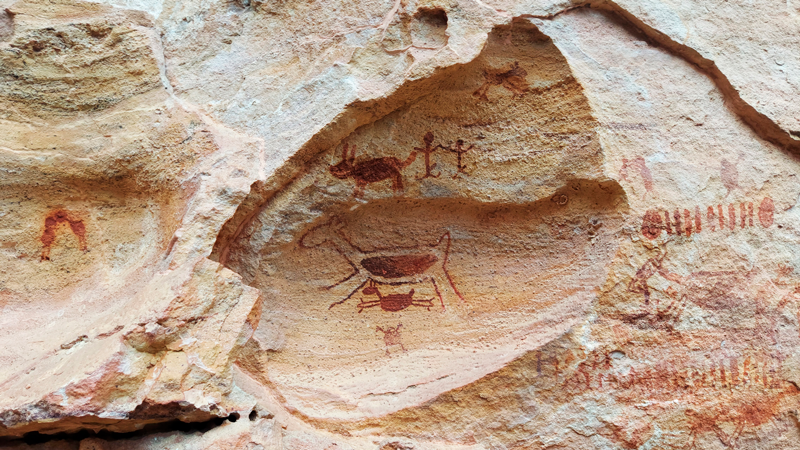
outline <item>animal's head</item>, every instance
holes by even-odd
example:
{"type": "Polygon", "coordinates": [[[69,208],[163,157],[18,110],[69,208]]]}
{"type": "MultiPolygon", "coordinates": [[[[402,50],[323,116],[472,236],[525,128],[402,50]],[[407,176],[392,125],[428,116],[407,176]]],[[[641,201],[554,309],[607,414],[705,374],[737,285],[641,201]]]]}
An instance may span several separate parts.
{"type": "Polygon", "coordinates": [[[373,285],[372,285],[365,287],[361,292],[365,295],[375,295],[379,293],[379,291],[377,287],[373,285]]]}
{"type": "Polygon", "coordinates": [[[344,226],[344,222],[337,216],[333,216],[327,221],[312,228],[301,237],[299,244],[301,247],[308,248],[317,247],[331,241],[334,233],[335,233],[344,226]]]}
{"type": "Polygon", "coordinates": [[[423,142],[427,145],[431,145],[434,140],[434,134],[430,131],[428,131],[424,136],[423,138],[423,142]]]}
{"type": "Polygon", "coordinates": [[[356,149],[355,144],[352,148],[352,153],[349,157],[348,152],[349,146],[347,142],[344,142],[343,149],[342,161],[334,165],[329,166],[329,170],[332,175],[339,179],[348,179],[352,173],[353,167],[353,163],[355,159],[355,153],[356,149]]]}

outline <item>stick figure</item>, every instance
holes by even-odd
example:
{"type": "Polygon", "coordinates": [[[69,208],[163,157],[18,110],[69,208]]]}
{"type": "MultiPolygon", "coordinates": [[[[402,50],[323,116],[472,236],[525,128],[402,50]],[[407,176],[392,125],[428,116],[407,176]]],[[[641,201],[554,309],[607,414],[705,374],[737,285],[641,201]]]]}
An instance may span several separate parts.
{"type": "Polygon", "coordinates": [[[440,145],[438,146],[447,150],[452,153],[455,153],[457,156],[457,170],[456,174],[452,178],[454,179],[458,177],[460,173],[467,174],[465,170],[466,166],[462,161],[462,155],[466,153],[470,150],[474,148],[474,144],[466,148],[463,148],[464,142],[462,139],[458,139],[455,144],[455,148],[448,146],[447,147],[440,145]]]}
{"type": "Polygon", "coordinates": [[[417,178],[419,179],[432,178],[438,178],[441,173],[438,173],[434,175],[431,171],[436,168],[436,163],[431,164],[430,159],[430,155],[440,146],[432,147],[431,145],[434,140],[434,134],[430,131],[428,131],[423,138],[423,141],[426,147],[422,148],[414,147],[414,150],[421,152],[425,155],[426,172],[424,176],[417,178]]]}
{"type": "Polygon", "coordinates": [[[667,252],[665,250],[657,257],[648,259],[637,271],[635,275],[628,284],[628,292],[643,293],[645,304],[648,305],[650,298],[650,289],[647,283],[649,279],[657,273],[661,275],[668,280],[680,283],[680,277],[668,271],[662,267],[667,252]]]}

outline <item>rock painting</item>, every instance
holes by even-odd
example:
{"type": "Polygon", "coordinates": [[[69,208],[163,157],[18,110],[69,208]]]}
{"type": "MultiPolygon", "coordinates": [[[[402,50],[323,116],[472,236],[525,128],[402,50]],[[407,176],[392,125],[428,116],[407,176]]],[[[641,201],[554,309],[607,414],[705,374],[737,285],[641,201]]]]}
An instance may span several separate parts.
{"type": "Polygon", "coordinates": [[[428,131],[423,138],[424,147],[414,147],[414,150],[424,154],[425,162],[425,174],[417,179],[431,178],[429,177],[437,178],[440,176],[440,172],[434,175],[431,171],[436,168],[436,163],[432,164],[430,159],[431,155],[436,149],[441,147],[440,145],[435,147],[431,146],[434,140],[434,136],[432,132],[428,131]]]}
{"type": "MultiPolygon", "coordinates": [[[[695,206],[693,210],[676,208],[674,212],[655,210],[648,210],[643,217],[641,230],[643,235],[652,240],[658,238],[665,230],[668,235],[673,235],[690,237],[694,233],[700,233],[703,229],[705,221],[705,228],[713,232],[718,229],[721,231],[726,229],[732,231],[745,229],[754,226],[754,202],[742,202],[738,204],[732,203],[725,206],[721,204],[714,206],[709,206],[703,211],[700,206],[695,206]]],[[[759,204],[757,208],[758,223],[764,228],[768,228],[772,225],[774,218],[774,201],[769,197],[765,197],[759,204]]]]}
{"type": "Polygon", "coordinates": [[[457,170],[455,175],[453,175],[453,178],[457,178],[461,174],[468,174],[465,170],[466,166],[463,162],[463,155],[474,148],[476,147],[474,145],[464,148],[464,141],[461,139],[457,139],[454,146],[441,147],[452,153],[456,154],[457,158],[457,170]]]}
{"type": "Polygon", "coordinates": [[[429,400],[443,392],[468,383],[560,335],[580,320],[602,281],[626,203],[619,185],[602,177],[597,127],[587,102],[552,44],[530,27],[509,27],[503,39],[492,40],[482,57],[430,85],[430,90],[402,107],[339,138],[298,168],[300,172],[256,209],[227,248],[225,264],[264,294],[264,309],[258,333],[280,337],[281,351],[270,354],[263,373],[288,407],[313,417],[355,419],[378,416],[429,400]],[[513,93],[486,99],[493,85],[513,93]],[[562,62],[536,66],[540,59],[562,62]],[[579,273],[568,269],[577,265],[587,268],[579,273]],[[308,398],[307,391],[326,393],[308,398]],[[382,345],[374,334],[384,333],[382,345]]]}
{"type": "Polygon", "coordinates": [[[652,174],[646,163],[645,159],[641,156],[638,156],[630,160],[626,158],[623,158],[623,164],[619,172],[619,176],[622,181],[630,181],[628,177],[628,170],[633,169],[638,170],[641,179],[645,189],[642,199],[646,197],[648,193],[653,193],[653,179],[652,174]]]}
{"type": "Polygon", "coordinates": [[[402,161],[395,157],[387,157],[373,158],[356,163],[356,146],[352,146],[352,153],[348,157],[348,145],[344,143],[342,161],[329,167],[330,173],[336,178],[344,180],[352,178],[355,183],[354,197],[358,198],[362,196],[366,185],[386,180],[391,180],[393,190],[399,194],[403,189],[403,180],[401,172],[416,159],[416,153],[412,152],[406,160],[402,161]]]}
{"type": "Polygon", "coordinates": [[[484,101],[489,101],[487,94],[491,86],[501,86],[511,92],[515,98],[523,96],[528,91],[529,87],[526,77],[529,73],[520,66],[518,61],[515,61],[509,69],[499,69],[485,68],[483,71],[484,83],[472,95],[484,101]]]}
{"type": "Polygon", "coordinates": [[[68,225],[73,234],[78,238],[79,242],[80,250],[85,252],[88,251],[86,240],[86,228],[83,220],[77,218],[67,211],[59,210],[48,215],[45,221],[45,228],[40,239],[43,245],[41,256],[41,261],[50,260],[50,253],[51,247],[56,238],[56,233],[60,224],[68,225]]]}
{"type": "Polygon", "coordinates": [[[381,332],[385,336],[383,337],[386,349],[386,356],[390,355],[389,348],[395,346],[399,346],[402,351],[405,352],[407,351],[403,345],[401,337],[401,332],[402,324],[398,324],[397,326],[393,327],[386,327],[385,329],[380,326],[376,327],[376,332],[381,332]]]}
{"type": "MultiPolygon", "coordinates": [[[[442,307],[445,308],[443,291],[449,302],[464,299],[455,286],[446,268],[451,245],[450,232],[446,232],[431,246],[413,246],[382,248],[367,250],[356,244],[342,231],[347,225],[338,217],[334,217],[329,220],[313,227],[300,238],[299,246],[309,249],[321,246],[327,246],[344,258],[352,269],[352,273],[325,288],[330,289],[343,285],[350,291],[346,297],[331,304],[330,309],[345,302],[362,289],[363,295],[377,295],[380,300],[369,306],[363,306],[364,302],[359,304],[359,313],[363,308],[380,305],[384,311],[398,311],[412,305],[421,306],[413,298],[413,288],[410,294],[393,294],[383,298],[378,290],[378,285],[393,286],[424,283],[431,284],[442,307]]],[[[429,310],[431,305],[427,304],[429,310]]]]}
{"type": "Polygon", "coordinates": [[[741,189],[738,183],[739,177],[739,173],[737,167],[738,162],[741,161],[741,157],[737,162],[731,162],[724,158],[720,162],[720,176],[724,186],[727,191],[725,197],[728,197],[734,189],[741,189]]]}
{"type": "Polygon", "coordinates": [[[412,306],[419,306],[427,308],[429,311],[433,304],[433,299],[422,300],[414,298],[415,289],[411,289],[407,294],[392,294],[385,296],[381,294],[376,282],[370,280],[370,284],[361,291],[365,295],[376,295],[378,300],[365,301],[361,298],[361,302],[357,305],[360,314],[366,308],[379,306],[383,311],[392,312],[397,312],[412,306]]]}

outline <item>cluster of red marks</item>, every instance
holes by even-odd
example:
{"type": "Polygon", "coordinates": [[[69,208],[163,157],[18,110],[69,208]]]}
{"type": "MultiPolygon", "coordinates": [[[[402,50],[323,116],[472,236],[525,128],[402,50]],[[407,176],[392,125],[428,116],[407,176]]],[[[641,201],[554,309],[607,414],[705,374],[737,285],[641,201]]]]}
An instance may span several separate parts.
{"type": "MultiPolygon", "coordinates": [[[[674,234],[690,236],[694,233],[700,233],[704,228],[702,208],[697,205],[693,212],[688,209],[677,209],[673,212],[668,211],[648,210],[643,217],[642,234],[652,240],[658,238],[664,230],[670,235],[674,234]]],[[[726,209],[721,205],[707,207],[705,217],[705,227],[712,231],[728,229],[732,231],[737,228],[737,224],[742,229],[754,226],[754,202],[743,202],[739,204],[729,204],[726,209]],[[737,209],[740,213],[737,219],[737,209]]],[[[773,200],[769,197],[765,197],[758,206],[758,221],[764,229],[773,225],[775,208],[773,200]]]]}
{"type": "MultiPolygon", "coordinates": [[[[795,385],[780,376],[780,360],[768,354],[721,357],[692,364],[676,357],[643,367],[631,367],[627,364],[617,367],[613,353],[594,352],[584,356],[583,360],[572,369],[566,370],[563,377],[559,377],[556,360],[556,377],[559,381],[560,391],[576,396],[587,392],[608,391],[621,401],[639,403],[643,397],[652,400],[671,400],[681,399],[681,404],[689,405],[686,414],[690,434],[694,440],[701,434],[713,433],[727,446],[733,446],[744,429],[757,427],[768,422],[781,412],[780,405],[784,398],[797,395],[800,391],[795,385]]],[[[566,358],[561,358],[566,366],[576,357],[567,352],[566,358]]]]}
{"type": "Polygon", "coordinates": [[[620,178],[625,181],[629,181],[628,176],[628,169],[634,169],[638,170],[645,188],[645,193],[643,196],[643,200],[647,193],[652,193],[653,189],[653,179],[652,174],[642,156],[638,156],[631,160],[623,158],[623,164],[619,173],[620,178]]]}
{"type": "Polygon", "coordinates": [[[78,238],[81,251],[88,251],[86,240],[86,229],[83,220],[74,218],[71,214],[63,210],[56,210],[46,217],[45,222],[45,229],[40,239],[43,245],[41,260],[50,260],[49,256],[52,244],[55,240],[57,230],[60,224],[68,224],[74,235],[78,238]]]}
{"type": "Polygon", "coordinates": [[[757,355],[749,354],[705,360],[696,364],[680,359],[671,358],[646,367],[631,367],[627,364],[618,368],[614,361],[616,353],[624,357],[622,352],[606,352],[601,351],[586,353],[580,350],[571,349],[564,351],[547,352],[537,351],[537,375],[556,379],[564,390],[573,394],[609,389],[625,397],[625,390],[644,389],[656,398],[661,394],[669,396],[683,389],[690,394],[702,388],[721,389],[745,388],[758,391],[770,391],[784,389],[787,383],[780,375],[779,360],[761,352],[757,355]],[[580,361],[577,365],[573,366],[576,361],[580,361]]]}

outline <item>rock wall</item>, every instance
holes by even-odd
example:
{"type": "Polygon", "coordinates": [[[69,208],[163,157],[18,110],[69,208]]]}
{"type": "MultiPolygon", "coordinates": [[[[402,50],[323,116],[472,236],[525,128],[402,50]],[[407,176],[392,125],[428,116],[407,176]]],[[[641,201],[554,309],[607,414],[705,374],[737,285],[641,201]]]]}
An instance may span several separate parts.
{"type": "Polygon", "coordinates": [[[0,393],[0,449],[635,449],[800,448],[800,224],[798,215],[800,155],[800,4],[792,1],[704,4],[674,1],[254,1],[125,1],[0,0],[0,393]]]}

